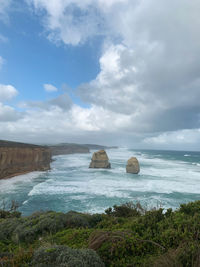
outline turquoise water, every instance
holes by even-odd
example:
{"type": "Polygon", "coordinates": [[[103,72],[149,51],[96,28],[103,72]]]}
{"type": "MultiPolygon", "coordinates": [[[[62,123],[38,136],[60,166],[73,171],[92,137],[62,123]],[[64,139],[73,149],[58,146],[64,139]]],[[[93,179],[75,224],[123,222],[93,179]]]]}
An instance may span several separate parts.
{"type": "Polygon", "coordinates": [[[174,209],[178,207],[180,203],[192,201],[200,199],[200,152],[168,151],[157,151],[133,150],[125,148],[106,150],[110,160],[112,168],[108,170],[92,169],[88,168],[93,151],[89,154],[80,154],[56,156],[52,162],[51,171],[45,172],[35,172],[5,180],[0,180],[0,202],[8,203],[12,200],[16,200],[20,205],[19,210],[25,215],[30,214],[37,210],[53,210],[66,212],[70,210],[93,213],[102,212],[107,208],[111,206],[129,201],[139,201],[149,208],[156,207],[161,207],[166,208],[171,207],[174,209]],[[125,168],[126,162],[131,156],[136,156],[140,162],[141,170],[140,175],[126,174],[125,168]]]}

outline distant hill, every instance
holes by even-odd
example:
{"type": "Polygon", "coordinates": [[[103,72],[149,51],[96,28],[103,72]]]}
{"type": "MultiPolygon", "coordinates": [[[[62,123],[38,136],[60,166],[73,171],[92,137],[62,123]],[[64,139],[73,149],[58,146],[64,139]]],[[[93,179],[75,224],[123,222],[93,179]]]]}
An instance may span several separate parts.
{"type": "Polygon", "coordinates": [[[27,147],[32,148],[45,147],[47,146],[42,145],[42,146],[40,145],[30,144],[18,142],[4,140],[0,140],[0,147],[16,147],[14,148],[18,147],[20,148],[24,147],[23,148],[27,147]]]}
{"type": "Polygon", "coordinates": [[[63,155],[67,154],[84,153],[88,153],[90,152],[88,147],[87,147],[83,145],[75,144],[65,143],[61,143],[63,144],[52,145],[48,147],[52,150],[51,151],[52,155],[63,155]]]}
{"type": "Polygon", "coordinates": [[[98,150],[103,149],[115,149],[119,147],[115,146],[108,146],[93,144],[83,144],[83,146],[88,147],[90,149],[100,149],[98,150]]]}
{"type": "Polygon", "coordinates": [[[63,155],[67,154],[84,153],[89,153],[91,148],[93,151],[94,149],[97,150],[105,149],[118,148],[116,147],[110,147],[102,145],[90,144],[83,144],[65,143],[60,143],[62,144],[50,145],[49,146],[50,150],[51,148],[52,155],[63,155]]]}

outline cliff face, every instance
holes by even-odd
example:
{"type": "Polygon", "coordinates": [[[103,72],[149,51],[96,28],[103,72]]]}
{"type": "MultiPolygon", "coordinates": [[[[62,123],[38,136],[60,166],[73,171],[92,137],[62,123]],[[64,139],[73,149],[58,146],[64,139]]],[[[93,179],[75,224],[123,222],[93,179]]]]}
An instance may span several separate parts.
{"type": "Polygon", "coordinates": [[[50,169],[51,156],[51,152],[49,148],[40,146],[25,144],[18,143],[12,142],[0,141],[0,179],[7,178],[18,175],[33,171],[45,171],[50,169]]]}

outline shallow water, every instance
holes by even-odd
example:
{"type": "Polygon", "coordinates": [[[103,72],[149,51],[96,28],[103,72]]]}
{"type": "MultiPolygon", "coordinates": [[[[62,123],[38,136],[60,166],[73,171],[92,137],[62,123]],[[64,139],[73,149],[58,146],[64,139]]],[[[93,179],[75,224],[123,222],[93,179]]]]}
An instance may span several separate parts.
{"type": "Polygon", "coordinates": [[[26,216],[37,210],[53,210],[66,212],[72,210],[95,213],[96,212],[102,212],[107,208],[111,206],[129,201],[139,201],[149,208],[161,206],[164,208],[172,207],[174,209],[178,207],[180,203],[192,201],[200,199],[200,152],[158,151],[133,150],[125,148],[106,150],[111,162],[112,169],[107,170],[93,169],[88,168],[93,151],[89,154],[79,154],[56,156],[50,172],[35,172],[5,180],[0,180],[0,204],[3,200],[6,204],[11,200],[15,200],[19,202],[20,206],[19,210],[26,216]],[[136,156],[140,162],[141,170],[140,175],[127,174],[125,170],[126,161],[132,156],[136,156]]]}

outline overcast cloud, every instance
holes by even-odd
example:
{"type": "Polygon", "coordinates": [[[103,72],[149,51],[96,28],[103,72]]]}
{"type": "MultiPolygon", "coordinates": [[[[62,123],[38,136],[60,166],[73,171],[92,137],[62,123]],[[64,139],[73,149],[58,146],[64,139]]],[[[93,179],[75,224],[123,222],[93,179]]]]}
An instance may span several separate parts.
{"type": "MultiPolygon", "coordinates": [[[[104,44],[99,62],[100,66],[100,71],[96,78],[88,83],[80,85],[77,89],[77,95],[83,102],[89,104],[87,109],[74,104],[68,95],[58,97],[47,102],[27,103],[24,116],[15,122],[2,122],[0,133],[3,137],[3,127],[11,136],[26,136],[27,141],[44,140],[52,142],[55,135],[58,141],[71,141],[107,143],[132,144],[136,146],[164,148],[183,148],[200,149],[200,107],[199,103],[200,95],[200,0],[174,0],[143,0],[139,1],[126,0],[25,0],[38,15],[50,41],[67,45],[79,45],[100,34],[104,39],[104,44]],[[32,125],[31,129],[26,125],[32,125]],[[108,135],[112,136],[110,141],[108,135]]],[[[5,97],[4,92],[5,85],[0,85],[0,102],[8,100],[9,94],[5,97]]],[[[57,91],[49,83],[43,87],[48,91],[57,91]]],[[[12,95],[16,94],[15,89],[7,87],[12,95]]],[[[4,111],[10,107],[0,105],[0,118],[2,106],[4,111]]],[[[0,10],[0,14],[5,12],[6,7],[0,10]]]]}

